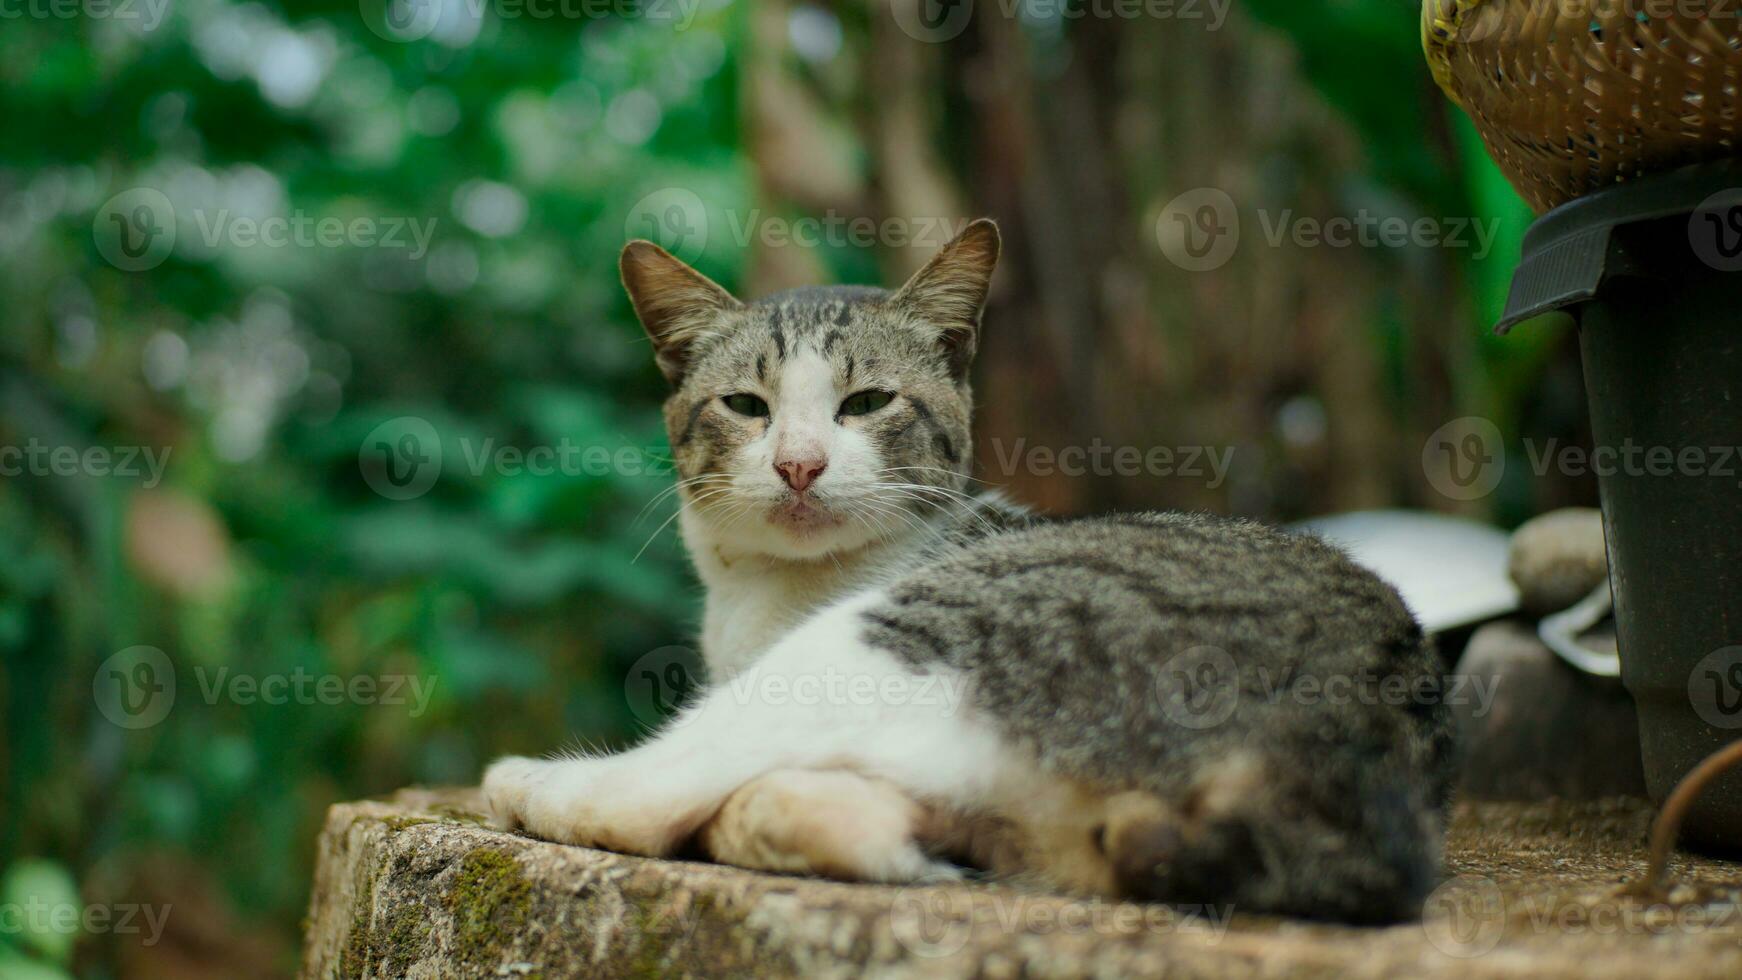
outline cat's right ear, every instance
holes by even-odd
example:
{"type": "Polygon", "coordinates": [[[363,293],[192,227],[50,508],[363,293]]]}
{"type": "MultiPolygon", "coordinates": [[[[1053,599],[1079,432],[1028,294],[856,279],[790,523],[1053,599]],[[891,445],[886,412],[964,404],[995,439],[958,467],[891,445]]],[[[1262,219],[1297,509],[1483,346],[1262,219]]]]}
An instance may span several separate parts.
{"type": "Polygon", "coordinates": [[[721,314],[741,308],[742,304],[717,284],[652,242],[635,239],[624,246],[619,263],[622,282],[640,321],[652,341],[658,367],[672,385],[682,382],[694,344],[716,325],[721,314]]]}

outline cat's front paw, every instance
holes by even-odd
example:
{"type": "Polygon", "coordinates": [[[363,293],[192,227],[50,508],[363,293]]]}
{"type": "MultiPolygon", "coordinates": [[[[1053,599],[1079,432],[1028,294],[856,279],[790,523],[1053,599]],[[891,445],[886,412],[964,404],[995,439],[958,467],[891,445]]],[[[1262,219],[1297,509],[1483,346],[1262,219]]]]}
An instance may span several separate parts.
{"type": "Polygon", "coordinates": [[[699,819],[685,825],[681,815],[694,807],[688,801],[659,794],[660,785],[622,764],[620,758],[546,760],[507,756],[487,768],[482,785],[495,827],[510,831],[521,831],[544,840],[647,856],[666,856],[675,851],[699,819]]]}
{"type": "Polygon", "coordinates": [[[481,785],[489,808],[491,825],[497,829],[510,832],[518,831],[526,827],[527,808],[533,793],[543,782],[543,770],[549,763],[523,757],[503,757],[487,768],[481,785]]]}

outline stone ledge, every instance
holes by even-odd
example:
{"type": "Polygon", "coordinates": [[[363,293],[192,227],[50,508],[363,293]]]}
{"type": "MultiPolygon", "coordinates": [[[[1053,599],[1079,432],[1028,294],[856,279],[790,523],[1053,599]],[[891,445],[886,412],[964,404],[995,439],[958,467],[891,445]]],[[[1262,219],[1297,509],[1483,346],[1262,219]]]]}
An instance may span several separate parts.
{"type": "Polygon", "coordinates": [[[304,950],[305,977],[908,977],[975,978],[1352,976],[1543,977],[1742,977],[1742,865],[1701,858],[1680,858],[1671,902],[1653,907],[1617,895],[1618,884],[1641,873],[1649,807],[1640,800],[1535,804],[1488,803],[1460,805],[1449,840],[1447,870],[1458,877],[1431,900],[1423,923],[1364,929],[1060,897],[1003,885],[865,886],[763,874],[706,864],[636,858],[500,833],[480,825],[475,790],[407,791],[387,801],[339,804],[330,809],[321,839],[304,950]]]}

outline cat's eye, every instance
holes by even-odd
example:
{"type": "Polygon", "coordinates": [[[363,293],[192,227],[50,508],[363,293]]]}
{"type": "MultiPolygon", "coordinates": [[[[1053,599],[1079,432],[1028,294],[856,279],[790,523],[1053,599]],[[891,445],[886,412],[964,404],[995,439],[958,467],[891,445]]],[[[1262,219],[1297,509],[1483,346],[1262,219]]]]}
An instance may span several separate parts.
{"type": "Polygon", "coordinates": [[[758,396],[746,393],[735,393],[723,396],[722,401],[729,409],[740,415],[757,418],[770,416],[770,410],[766,401],[758,396]]]}
{"type": "Polygon", "coordinates": [[[838,415],[849,416],[866,415],[887,406],[894,398],[894,392],[879,390],[865,390],[850,395],[840,404],[838,415]]]}

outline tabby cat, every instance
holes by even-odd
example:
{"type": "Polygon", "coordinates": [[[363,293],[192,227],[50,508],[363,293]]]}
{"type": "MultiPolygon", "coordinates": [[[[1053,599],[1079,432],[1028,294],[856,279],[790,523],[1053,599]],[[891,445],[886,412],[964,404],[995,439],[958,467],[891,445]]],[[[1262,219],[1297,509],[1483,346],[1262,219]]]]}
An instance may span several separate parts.
{"type": "Polygon", "coordinates": [[[982,219],[967,227],[897,292],[855,287],[805,288],[745,304],[653,243],[633,241],[621,253],[621,276],[671,389],[664,414],[679,475],[680,529],[707,591],[702,642],[713,685],[654,738],[620,755],[498,760],[483,782],[498,823],[556,841],[653,856],[695,851],[743,867],[890,883],[956,873],[965,865],[1081,892],[1363,922],[1412,916],[1437,879],[1451,735],[1435,652],[1395,590],[1321,540],[1236,520],[1162,512],[1050,521],[968,488],[971,455],[969,371],[1000,240],[994,223],[982,219]]]}

